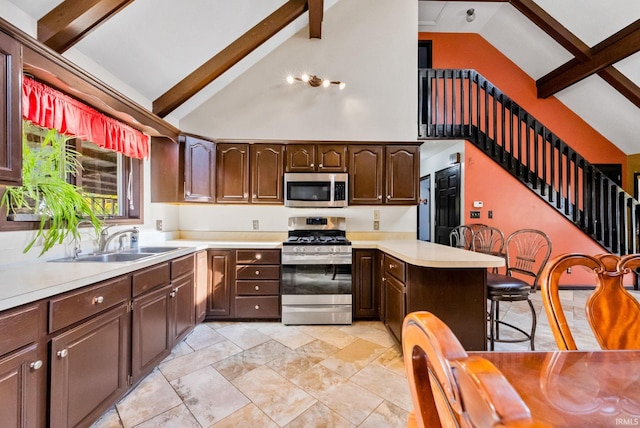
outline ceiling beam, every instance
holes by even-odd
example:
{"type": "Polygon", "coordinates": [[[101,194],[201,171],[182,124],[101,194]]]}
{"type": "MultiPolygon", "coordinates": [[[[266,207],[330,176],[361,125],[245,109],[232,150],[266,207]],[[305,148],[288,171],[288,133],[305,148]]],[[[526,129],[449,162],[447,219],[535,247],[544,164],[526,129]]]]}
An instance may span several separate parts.
{"type": "Polygon", "coordinates": [[[640,51],[640,19],[590,49],[590,58],[585,60],[575,58],[564,64],[537,80],[536,84],[539,98],[546,98],[591,75],[598,72],[635,53],[640,51]]]}
{"type": "Polygon", "coordinates": [[[135,0],[65,0],[44,16],[37,23],[38,40],[57,52],[62,53],[71,47],[94,29],[113,16],[135,0]]]}
{"type": "Polygon", "coordinates": [[[254,50],[301,15],[307,10],[307,0],[290,0],[282,6],[230,44],[159,97],[152,102],[152,112],[161,117],[166,116],[254,50]]]}
{"type": "Polygon", "coordinates": [[[324,8],[323,4],[323,0],[308,0],[309,22],[309,38],[321,38],[322,27],[323,13],[324,8]]]}

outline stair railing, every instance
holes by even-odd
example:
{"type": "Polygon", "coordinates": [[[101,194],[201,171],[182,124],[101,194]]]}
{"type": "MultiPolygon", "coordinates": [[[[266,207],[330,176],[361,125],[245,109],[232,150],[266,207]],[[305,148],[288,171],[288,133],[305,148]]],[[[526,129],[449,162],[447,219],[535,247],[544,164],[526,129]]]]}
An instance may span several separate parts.
{"type": "Polygon", "coordinates": [[[512,175],[610,252],[621,255],[639,252],[639,236],[640,204],[599,170],[516,103],[473,69],[420,69],[419,74],[419,136],[424,139],[466,139],[475,145],[512,175]]]}

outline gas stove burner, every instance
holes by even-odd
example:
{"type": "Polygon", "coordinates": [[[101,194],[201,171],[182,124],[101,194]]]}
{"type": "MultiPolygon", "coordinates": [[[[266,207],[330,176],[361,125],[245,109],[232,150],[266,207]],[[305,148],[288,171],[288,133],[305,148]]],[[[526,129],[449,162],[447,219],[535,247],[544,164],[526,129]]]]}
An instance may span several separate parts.
{"type": "Polygon", "coordinates": [[[312,245],[335,244],[348,245],[351,243],[343,236],[326,236],[322,235],[318,236],[316,235],[302,236],[292,235],[287,238],[285,244],[298,244],[302,245],[307,244],[312,245]]]}

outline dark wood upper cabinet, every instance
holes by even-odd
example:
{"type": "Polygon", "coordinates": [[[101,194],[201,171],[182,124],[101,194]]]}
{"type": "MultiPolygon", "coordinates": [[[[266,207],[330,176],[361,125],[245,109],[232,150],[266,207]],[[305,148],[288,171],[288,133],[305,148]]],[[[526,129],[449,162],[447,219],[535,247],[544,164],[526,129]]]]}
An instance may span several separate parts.
{"type": "Polygon", "coordinates": [[[384,183],[384,172],[383,168],[384,150],[383,146],[370,146],[352,146],[350,151],[349,160],[349,203],[355,205],[377,205],[383,203],[384,183]]]}
{"type": "Polygon", "coordinates": [[[180,141],[184,146],[184,200],[191,202],[214,202],[216,193],[215,188],[216,181],[215,174],[216,148],[213,142],[202,139],[189,136],[181,136],[180,141]]]}
{"type": "Polygon", "coordinates": [[[22,48],[19,42],[0,31],[0,93],[2,97],[0,103],[0,184],[19,185],[22,181],[22,142],[21,136],[22,122],[21,100],[22,74],[22,48]]]}
{"type": "Polygon", "coordinates": [[[203,138],[189,135],[180,135],[178,144],[167,138],[156,137],[152,138],[150,164],[151,162],[151,202],[215,202],[215,191],[216,179],[215,175],[216,159],[216,146],[214,142],[203,138]]]}
{"type": "Polygon", "coordinates": [[[286,163],[285,168],[286,172],[347,172],[347,161],[348,145],[342,145],[290,144],[286,146],[286,163]]]}
{"type": "Polygon", "coordinates": [[[241,143],[219,143],[217,146],[217,193],[216,202],[225,203],[249,203],[249,144],[241,143]]]}
{"type": "Polygon", "coordinates": [[[385,203],[389,204],[406,205],[417,204],[419,196],[419,146],[412,146],[392,145],[386,147],[385,151],[386,169],[386,198],[385,203]]]}
{"type": "Polygon", "coordinates": [[[250,146],[251,194],[251,203],[258,204],[276,204],[283,203],[283,169],[284,145],[276,145],[254,144],[250,146]]]}

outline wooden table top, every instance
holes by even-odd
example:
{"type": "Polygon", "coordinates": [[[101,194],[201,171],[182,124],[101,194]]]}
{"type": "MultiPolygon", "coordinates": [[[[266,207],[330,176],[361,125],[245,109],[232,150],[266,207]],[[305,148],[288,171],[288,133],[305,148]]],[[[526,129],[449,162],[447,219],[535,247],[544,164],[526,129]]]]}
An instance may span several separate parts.
{"type": "Polygon", "coordinates": [[[479,355],[491,361],[504,375],[514,387],[528,406],[534,419],[559,427],[597,427],[640,426],[640,350],[632,351],[595,351],[591,352],[575,351],[533,352],[469,352],[470,355],[479,355]]]}

